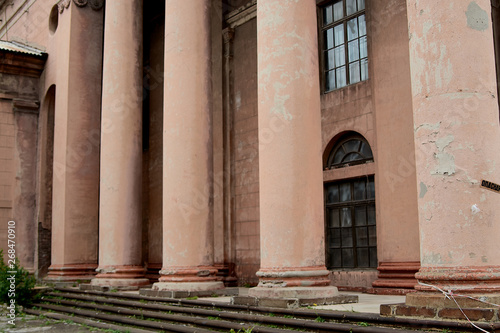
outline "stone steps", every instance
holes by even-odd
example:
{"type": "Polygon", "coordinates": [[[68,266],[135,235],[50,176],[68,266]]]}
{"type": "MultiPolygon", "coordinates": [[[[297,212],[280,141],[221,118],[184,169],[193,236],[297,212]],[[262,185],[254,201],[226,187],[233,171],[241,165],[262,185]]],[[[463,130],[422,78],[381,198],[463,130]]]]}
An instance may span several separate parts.
{"type": "MultiPolygon", "coordinates": [[[[130,333],[139,333],[165,331],[170,332],[231,332],[257,332],[270,333],[303,331],[310,332],[356,332],[371,333],[394,332],[412,332],[419,326],[416,320],[404,322],[393,318],[389,318],[369,314],[349,313],[315,309],[290,309],[268,308],[239,305],[196,299],[181,299],[146,296],[128,292],[83,291],[70,288],[58,288],[45,294],[42,299],[25,312],[57,319],[63,318],[79,323],[101,328],[106,327],[119,331],[130,331],[130,333]]],[[[424,323],[428,329],[430,323],[424,323]]]]}

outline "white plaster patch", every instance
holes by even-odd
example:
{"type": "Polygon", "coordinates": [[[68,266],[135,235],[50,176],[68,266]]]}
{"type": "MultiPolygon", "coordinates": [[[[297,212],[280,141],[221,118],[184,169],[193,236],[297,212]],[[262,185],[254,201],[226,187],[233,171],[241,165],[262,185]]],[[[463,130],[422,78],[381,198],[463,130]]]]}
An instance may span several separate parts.
{"type": "Polygon", "coordinates": [[[479,207],[475,204],[474,203],[471,207],[471,211],[472,215],[474,215],[480,212],[481,211],[479,207]]]}
{"type": "Polygon", "coordinates": [[[430,173],[433,175],[452,175],[455,173],[456,169],[454,156],[450,154],[441,152],[440,153],[436,153],[434,156],[438,163],[437,167],[430,173]]]}
{"type": "Polygon", "coordinates": [[[480,7],[474,0],[468,6],[465,13],[467,20],[467,26],[475,30],[482,31],[486,30],[488,27],[488,22],[489,20],[487,12],[480,7]]]}
{"type": "Polygon", "coordinates": [[[438,150],[438,151],[443,152],[444,148],[446,148],[450,143],[454,141],[454,136],[452,135],[448,135],[448,136],[438,139],[437,139],[435,143],[438,150]]]}
{"type": "Polygon", "coordinates": [[[440,128],[441,122],[439,122],[435,124],[427,124],[429,123],[422,124],[416,127],[414,130],[415,133],[422,129],[429,130],[434,132],[437,133],[437,132],[440,128]]]}
{"type": "Polygon", "coordinates": [[[427,192],[427,190],[428,190],[426,185],[422,182],[420,182],[420,193],[419,198],[424,198],[424,197],[427,192]]]}

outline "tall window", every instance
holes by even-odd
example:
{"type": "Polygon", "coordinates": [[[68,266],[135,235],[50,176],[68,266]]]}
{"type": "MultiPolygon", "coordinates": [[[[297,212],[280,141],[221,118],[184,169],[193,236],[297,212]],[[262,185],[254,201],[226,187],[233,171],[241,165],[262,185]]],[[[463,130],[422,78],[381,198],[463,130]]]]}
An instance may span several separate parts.
{"type": "MultiPolygon", "coordinates": [[[[360,178],[348,179],[325,184],[325,216],[327,269],[343,268],[376,268],[378,263],[377,258],[377,250],[374,175],[368,175],[360,178]]],[[[326,169],[335,169],[373,161],[373,155],[369,144],[360,134],[350,133],[340,139],[333,147],[326,162],[326,169]]]]}
{"type": "Polygon", "coordinates": [[[368,79],[368,60],[365,13],[365,0],[337,0],[321,8],[321,26],[323,47],[324,92],[336,89],[368,79]]]}
{"type": "Polygon", "coordinates": [[[326,184],[325,189],[326,208],[327,254],[327,268],[377,268],[377,262],[375,203],[374,176],[369,176],[364,178],[326,184]]]}

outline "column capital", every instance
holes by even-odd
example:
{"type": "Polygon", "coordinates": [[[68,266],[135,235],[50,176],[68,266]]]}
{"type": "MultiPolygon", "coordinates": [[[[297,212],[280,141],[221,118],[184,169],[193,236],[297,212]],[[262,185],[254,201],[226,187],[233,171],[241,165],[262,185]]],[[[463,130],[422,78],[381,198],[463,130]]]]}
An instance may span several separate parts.
{"type": "MultiPolygon", "coordinates": [[[[90,6],[93,10],[98,11],[102,9],[104,5],[104,0],[73,0],[74,4],[78,7],[84,7],[88,5],[90,6]]],[[[59,12],[61,15],[63,13],[65,9],[68,9],[71,3],[71,0],[60,0],[57,4],[59,12]]]]}
{"type": "Polygon", "coordinates": [[[99,10],[103,8],[104,4],[104,0],[73,0],[74,3],[79,7],[85,7],[88,3],[92,9],[95,10],[99,10]]]}

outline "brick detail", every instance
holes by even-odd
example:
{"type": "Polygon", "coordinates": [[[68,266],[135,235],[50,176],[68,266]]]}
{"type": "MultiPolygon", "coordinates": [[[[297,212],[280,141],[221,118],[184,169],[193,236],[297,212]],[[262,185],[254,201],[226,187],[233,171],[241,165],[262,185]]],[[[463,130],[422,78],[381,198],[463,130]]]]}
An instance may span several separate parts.
{"type": "Polygon", "coordinates": [[[415,307],[404,305],[400,305],[396,307],[395,311],[395,315],[398,316],[406,316],[419,317],[434,318],[436,315],[436,309],[429,308],[423,307],[415,307]]]}
{"type": "MultiPolygon", "coordinates": [[[[493,309],[482,308],[480,309],[462,309],[467,317],[472,321],[492,321],[496,316],[496,311],[493,309]]],[[[453,319],[466,320],[460,309],[455,309],[447,308],[439,310],[438,315],[439,318],[449,319],[453,319]]]]}

